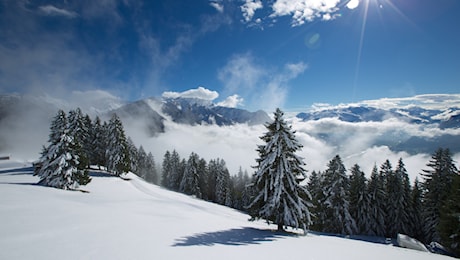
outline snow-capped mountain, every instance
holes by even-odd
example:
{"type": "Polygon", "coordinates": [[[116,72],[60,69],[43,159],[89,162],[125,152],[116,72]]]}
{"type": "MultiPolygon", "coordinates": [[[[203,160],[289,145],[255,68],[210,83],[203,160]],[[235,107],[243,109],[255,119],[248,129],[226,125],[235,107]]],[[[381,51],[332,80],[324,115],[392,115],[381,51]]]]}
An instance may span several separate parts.
{"type": "Polygon", "coordinates": [[[393,151],[404,151],[412,154],[423,153],[430,153],[440,147],[445,147],[454,152],[460,152],[460,147],[454,144],[460,143],[460,95],[424,95],[410,98],[374,100],[351,104],[343,104],[336,106],[324,106],[314,107],[309,111],[296,114],[296,118],[305,124],[310,125],[308,134],[323,140],[329,144],[338,147],[342,146],[348,141],[352,143],[364,139],[368,140],[367,146],[387,146],[393,151]]]}
{"type": "Polygon", "coordinates": [[[389,119],[397,119],[405,122],[419,124],[438,124],[443,128],[460,128],[460,122],[459,118],[460,114],[460,108],[456,107],[441,109],[427,109],[417,106],[406,108],[396,108],[384,109],[376,107],[372,107],[365,105],[358,106],[354,105],[350,105],[306,112],[298,113],[297,117],[305,121],[312,120],[318,120],[326,118],[336,118],[342,121],[351,123],[366,122],[380,122],[389,119]]]}
{"type": "Polygon", "coordinates": [[[219,126],[239,124],[240,123],[251,125],[262,124],[270,120],[266,112],[260,110],[255,112],[251,112],[243,109],[225,107],[217,105],[208,100],[193,98],[151,98],[129,103],[109,112],[116,113],[125,121],[131,120],[142,121],[147,124],[147,130],[150,135],[164,131],[164,120],[170,120],[176,123],[189,125],[214,124],[219,126]]]}

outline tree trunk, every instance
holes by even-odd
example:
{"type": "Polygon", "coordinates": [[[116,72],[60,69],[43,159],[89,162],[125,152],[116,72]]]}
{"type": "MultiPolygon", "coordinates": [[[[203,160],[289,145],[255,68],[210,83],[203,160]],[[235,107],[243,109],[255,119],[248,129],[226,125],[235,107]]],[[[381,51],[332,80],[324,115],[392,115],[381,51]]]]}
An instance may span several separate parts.
{"type": "Polygon", "coordinates": [[[278,227],[277,231],[282,232],[286,231],[284,229],[284,225],[282,223],[278,223],[278,227]]]}

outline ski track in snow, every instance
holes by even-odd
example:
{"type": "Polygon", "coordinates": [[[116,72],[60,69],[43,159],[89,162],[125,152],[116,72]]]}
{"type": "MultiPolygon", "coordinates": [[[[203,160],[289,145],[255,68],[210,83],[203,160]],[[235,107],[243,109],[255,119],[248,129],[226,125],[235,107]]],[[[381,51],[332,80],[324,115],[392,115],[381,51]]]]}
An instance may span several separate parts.
{"type": "Polygon", "coordinates": [[[249,216],[229,208],[163,189],[145,182],[133,174],[128,175],[129,181],[101,174],[94,174],[91,183],[80,188],[90,193],[66,191],[35,185],[39,178],[32,176],[32,169],[21,164],[7,163],[1,162],[0,167],[0,249],[0,259],[210,259],[312,259],[412,259],[416,260],[433,259],[449,259],[448,257],[390,246],[340,238],[310,234],[303,236],[301,231],[295,231],[291,234],[280,234],[274,231],[275,226],[268,226],[263,222],[247,222],[249,216]]]}

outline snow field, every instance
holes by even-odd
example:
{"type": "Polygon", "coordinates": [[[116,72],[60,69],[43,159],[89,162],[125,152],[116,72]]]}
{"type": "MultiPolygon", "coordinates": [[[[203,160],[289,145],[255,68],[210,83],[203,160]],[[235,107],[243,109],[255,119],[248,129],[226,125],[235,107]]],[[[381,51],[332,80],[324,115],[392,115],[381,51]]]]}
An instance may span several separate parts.
{"type": "Polygon", "coordinates": [[[263,222],[247,222],[249,216],[223,206],[203,201],[149,184],[133,174],[126,175],[132,180],[127,181],[101,173],[93,174],[91,183],[80,188],[90,192],[67,191],[34,185],[39,178],[32,176],[31,169],[10,169],[23,166],[1,162],[0,167],[0,249],[0,259],[198,259],[265,259],[371,259],[375,260],[386,259],[449,259],[444,256],[389,246],[333,237],[313,235],[301,236],[280,234],[273,231],[277,226],[268,226],[263,222]]]}

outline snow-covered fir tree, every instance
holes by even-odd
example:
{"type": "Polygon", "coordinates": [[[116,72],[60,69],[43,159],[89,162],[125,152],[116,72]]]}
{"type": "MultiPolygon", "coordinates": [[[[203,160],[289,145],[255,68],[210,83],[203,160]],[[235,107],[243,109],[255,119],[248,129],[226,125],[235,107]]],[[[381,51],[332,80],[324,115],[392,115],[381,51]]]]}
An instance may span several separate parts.
{"type": "Polygon", "coordinates": [[[259,145],[257,150],[260,156],[256,160],[257,164],[254,176],[253,184],[256,194],[248,208],[253,220],[261,218],[274,223],[278,225],[278,230],[284,230],[285,225],[306,230],[311,221],[309,208],[311,205],[311,197],[306,187],[302,186],[300,182],[305,179],[305,172],[303,159],[295,154],[303,147],[295,138],[295,133],[283,118],[283,113],[280,109],[276,109],[273,122],[266,125],[268,131],[260,138],[266,143],[263,145],[259,145]]]}
{"type": "Polygon", "coordinates": [[[371,175],[368,185],[368,190],[370,201],[370,219],[369,221],[370,225],[370,229],[368,235],[377,236],[385,236],[386,201],[386,196],[383,176],[380,175],[378,171],[377,166],[374,166],[371,175]]]}
{"type": "Polygon", "coordinates": [[[128,147],[127,140],[122,123],[118,116],[114,113],[108,124],[107,133],[108,135],[106,152],[107,166],[107,170],[113,173],[117,176],[127,173],[130,169],[130,160],[128,147]]]}
{"type": "Polygon", "coordinates": [[[322,201],[324,201],[324,192],[322,184],[324,175],[320,172],[313,171],[310,175],[308,183],[307,188],[311,195],[313,207],[310,210],[312,214],[312,223],[311,228],[316,231],[323,231],[325,217],[325,213],[324,211],[325,207],[323,206],[322,201]]]}
{"type": "Polygon", "coordinates": [[[198,167],[200,158],[197,154],[192,152],[185,166],[184,172],[181,183],[180,184],[179,191],[186,194],[196,196],[197,198],[201,198],[201,191],[199,185],[199,176],[198,167]]]}
{"type": "Polygon", "coordinates": [[[420,241],[424,240],[424,235],[422,219],[422,209],[423,211],[422,202],[422,190],[421,185],[418,180],[418,178],[416,178],[412,187],[410,195],[410,211],[409,215],[410,225],[410,230],[407,234],[414,238],[420,241]]]}
{"type": "Polygon", "coordinates": [[[446,246],[458,256],[460,256],[460,173],[458,173],[453,176],[453,178],[450,190],[444,205],[441,209],[440,214],[440,222],[438,228],[442,244],[446,246]]]}
{"type": "Polygon", "coordinates": [[[60,110],[53,120],[50,129],[49,147],[44,148],[40,160],[41,167],[34,173],[40,177],[39,184],[62,189],[75,189],[79,187],[79,185],[86,185],[91,180],[84,164],[79,161],[79,153],[81,153],[81,148],[78,143],[74,143],[74,137],[69,134],[69,127],[66,115],[64,111],[60,110]]]}
{"type": "Polygon", "coordinates": [[[101,123],[101,119],[97,116],[94,121],[92,129],[90,131],[91,140],[90,143],[90,163],[94,165],[101,166],[106,166],[106,156],[105,152],[106,148],[106,141],[108,137],[107,132],[106,124],[101,123]]]}
{"type": "Polygon", "coordinates": [[[381,168],[381,172],[385,179],[385,187],[387,196],[385,225],[386,227],[386,236],[389,237],[395,238],[398,233],[402,233],[407,234],[408,228],[407,229],[408,221],[408,215],[407,211],[408,205],[407,206],[408,199],[404,185],[404,175],[407,174],[401,159],[399,162],[397,170],[393,170],[389,160],[386,160],[381,168]]]}
{"type": "Polygon", "coordinates": [[[143,176],[144,175],[146,181],[154,184],[158,184],[158,174],[156,168],[156,166],[153,154],[150,151],[145,158],[145,160],[142,165],[143,167],[139,169],[139,170],[143,176]]]}
{"type": "Polygon", "coordinates": [[[171,166],[171,153],[168,151],[166,151],[164,156],[163,159],[162,167],[161,174],[162,172],[161,179],[161,185],[166,188],[169,189],[171,189],[170,184],[171,166]]]}
{"type": "Polygon", "coordinates": [[[198,163],[197,171],[199,174],[199,186],[201,193],[201,198],[205,200],[207,200],[208,180],[208,168],[207,163],[205,159],[201,158],[198,163]]]}
{"type": "Polygon", "coordinates": [[[454,176],[459,173],[454,163],[449,149],[445,149],[439,148],[433,155],[427,166],[432,169],[423,170],[424,181],[423,186],[424,191],[423,196],[423,216],[425,235],[425,242],[429,243],[430,241],[440,242],[441,238],[439,233],[440,213],[441,209],[445,204],[448,198],[454,176]]]}
{"type": "Polygon", "coordinates": [[[173,150],[172,154],[171,152],[170,163],[169,184],[169,188],[176,191],[179,191],[185,168],[186,163],[185,159],[181,159],[177,151],[173,150]]]}
{"type": "Polygon", "coordinates": [[[346,170],[339,155],[337,155],[329,162],[328,167],[324,174],[324,179],[322,183],[324,191],[324,197],[322,203],[325,208],[324,232],[343,234],[354,234],[356,231],[356,224],[349,211],[349,180],[346,174],[346,170]]]}
{"type": "MultiPolygon", "coordinates": [[[[138,149],[130,137],[128,137],[127,140],[127,147],[130,160],[130,170],[145,180],[145,176],[141,176],[140,170],[139,168],[141,159],[141,155],[139,154],[142,147],[142,151],[143,150],[142,146],[138,149]]],[[[143,160],[146,156],[145,151],[143,151],[144,153],[144,158],[142,158],[143,160]]]]}
{"type": "MultiPolygon", "coordinates": [[[[83,114],[80,108],[69,111],[68,116],[68,133],[72,138],[75,145],[76,152],[79,158],[79,161],[82,166],[88,169],[90,164],[89,159],[89,155],[87,146],[89,142],[90,136],[90,131],[89,127],[86,122],[87,118],[83,114]]],[[[91,125],[91,121],[89,124],[91,125]]]]}
{"type": "Polygon", "coordinates": [[[357,234],[365,235],[369,234],[370,226],[370,204],[370,198],[368,192],[367,184],[367,180],[364,173],[358,164],[355,164],[351,169],[349,196],[350,196],[350,208],[349,210],[352,217],[355,220],[357,229],[357,234]]]}
{"type": "Polygon", "coordinates": [[[229,206],[231,205],[226,205],[231,201],[230,194],[230,175],[228,169],[226,168],[225,161],[221,159],[216,159],[216,173],[215,171],[216,179],[215,194],[216,202],[219,204],[229,206]]]}

